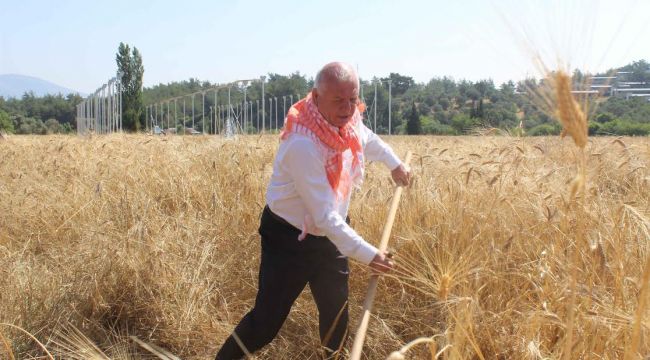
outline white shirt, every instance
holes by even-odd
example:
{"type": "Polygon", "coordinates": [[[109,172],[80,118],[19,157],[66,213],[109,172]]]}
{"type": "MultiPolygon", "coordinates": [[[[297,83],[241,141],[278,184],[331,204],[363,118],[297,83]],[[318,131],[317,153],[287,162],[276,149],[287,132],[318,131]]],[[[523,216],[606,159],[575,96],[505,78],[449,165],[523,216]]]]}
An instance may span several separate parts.
{"type": "MultiPolygon", "coordinates": [[[[307,222],[307,233],[318,236],[327,236],[344,256],[350,257],[365,264],[369,264],[378,252],[377,248],[367,242],[345,222],[349,207],[350,195],[337,201],[327,179],[321,147],[323,145],[302,134],[293,133],[280,144],[274,163],[272,176],[267,189],[266,200],[271,211],[284,219],[298,229],[303,229],[307,222]]],[[[402,163],[390,147],[361,122],[358,129],[365,158],[370,161],[380,161],[392,170],[402,163]]],[[[352,163],[352,154],[349,149],[343,152],[343,166],[349,168],[352,163]]]]}

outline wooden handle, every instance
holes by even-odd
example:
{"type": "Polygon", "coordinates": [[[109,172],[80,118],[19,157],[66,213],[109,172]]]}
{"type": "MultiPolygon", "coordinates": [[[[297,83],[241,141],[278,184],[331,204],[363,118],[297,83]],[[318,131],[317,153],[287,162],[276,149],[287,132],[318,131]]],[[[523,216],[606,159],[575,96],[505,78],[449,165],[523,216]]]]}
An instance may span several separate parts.
{"type": "MultiPolygon", "coordinates": [[[[364,301],[362,315],[357,330],[354,341],[350,359],[353,360],[359,360],[361,356],[363,346],[370,318],[372,306],[376,292],[379,276],[373,274],[370,279],[366,297],[364,301]]],[[[403,186],[398,186],[395,191],[391,204],[387,219],[384,226],[379,248],[379,252],[384,252],[387,248],[395,217],[403,189],[403,186]]],[[[409,165],[412,155],[411,151],[408,150],[404,163],[407,167],[409,165]]]]}

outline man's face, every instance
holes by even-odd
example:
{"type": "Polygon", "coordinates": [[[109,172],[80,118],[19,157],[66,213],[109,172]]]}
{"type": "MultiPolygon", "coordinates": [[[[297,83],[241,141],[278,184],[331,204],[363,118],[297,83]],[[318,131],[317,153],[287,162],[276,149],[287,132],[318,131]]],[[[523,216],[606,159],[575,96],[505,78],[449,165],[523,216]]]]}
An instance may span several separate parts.
{"type": "Polygon", "coordinates": [[[316,89],[312,89],[312,96],[317,106],[319,111],[330,124],[339,128],[344,126],[352,119],[359,101],[359,92],[358,83],[355,79],[347,81],[339,81],[331,80],[324,83],[320,90],[316,89]]]}

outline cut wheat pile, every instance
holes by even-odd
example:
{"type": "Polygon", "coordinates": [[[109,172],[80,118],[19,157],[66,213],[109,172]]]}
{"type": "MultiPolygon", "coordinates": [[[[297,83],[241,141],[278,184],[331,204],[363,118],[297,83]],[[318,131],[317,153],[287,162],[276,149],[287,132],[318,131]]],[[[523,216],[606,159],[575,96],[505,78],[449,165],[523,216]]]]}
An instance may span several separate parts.
{"type": "MultiPolygon", "coordinates": [[[[210,358],[254,299],[258,266],[258,218],[264,205],[264,193],[278,141],[274,136],[242,137],[233,142],[213,137],[154,137],[117,135],[87,139],[75,137],[11,137],[0,144],[0,324],[0,358],[26,358],[46,355],[35,338],[54,356],[65,358],[141,358],[127,336],[133,335],[166,348],[185,359],[210,358]],[[26,330],[33,339],[7,323],[26,330]]],[[[372,321],[364,353],[368,359],[382,359],[416,337],[432,337],[427,348],[413,348],[407,356],[423,358],[435,349],[441,359],[621,358],[635,340],[640,354],[650,354],[650,318],[647,310],[640,311],[643,280],[643,270],[650,254],[650,142],[646,139],[591,138],[584,151],[588,158],[586,190],[576,194],[583,208],[571,211],[570,183],[575,178],[577,150],[569,139],[492,137],[393,137],[388,140],[401,155],[409,148],[416,153],[412,165],[417,180],[405,191],[391,240],[398,263],[397,271],[381,280],[374,312],[380,321],[372,321]]],[[[307,291],[297,302],[279,336],[258,359],[316,359],[318,346],[317,313],[307,291]]],[[[352,224],[368,239],[377,243],[393,189],[384,167],[370,163],[363,191],[356,194],[351,211],[352,224]]],[[[354,265],[351,280],[351,317],[357,319],[368,276],[366,267],[354,265]]]]}

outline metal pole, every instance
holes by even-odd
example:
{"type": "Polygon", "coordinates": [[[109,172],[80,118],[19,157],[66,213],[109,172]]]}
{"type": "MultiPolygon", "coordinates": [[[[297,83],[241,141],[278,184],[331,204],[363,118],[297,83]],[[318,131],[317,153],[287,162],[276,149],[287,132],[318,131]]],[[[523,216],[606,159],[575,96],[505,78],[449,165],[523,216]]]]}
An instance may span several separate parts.
{"type": "Polygon", "coordinates": [[[111,110],[112,112],[111,93],[111,86],[110,81],[108,84],[107,82],[106,93],[106,106],[107,106],[106,110],[107,132],[108,134],[112,133],[112,117],[111,110]]]}
{"type": "Polygon", "coordinates": [[[118,101],[119,93],[117,79],[114,79],[113,84],[113,111],[114,123],[115,131],[118,132],[119,130],[119,111],[118,107],[119,99],[118,101]]]}
{"type": "MultiPolygon", "coordinates": [[[[261,82],[262,96],[262,132],[265,132],[265,110],[264,112],[265,104],[265,89],[264,91],[265,76],[261,76],[260,78],[261,82]]],[[[259,112],[259,107],[258,110],[259,112]]]]}
{"type": "Polygon", "coordinates": [[[102,125],[103,133],[106,134],[107,132],[107,103],[106,86],[104,85],[102,89],[102,125]]]}
{"type": "Polygon", "coordinates": [[[273,98],[269,98],[269,130],[272,130],[273,128],[273,98]]]}
{"type": "Polygon", "coordinates": [[[247,108],[247,102],[243,102],[241,106],[242,128],[242,133],[245,134],[246,134],[246,126],[247,108]]]}
{"type": "Polygon", "coordinates": [[[102,121],[102,96],[101,87],[98,91],[97,98],[98,110],[97,114],[98,120],[97,134],[101,134],[103,130],[102,121]]]}
{"type": "Polygon", "coordinates": [[[178,133],[177,130],[177,119],[178,121],[177,112],[177,100],[175,97],[174,101],[175,107],[174,105],[175,110],[174,115],[174,128],[176,129],[176,133],[178,133]]]}
{"type": "Polygon", "coordinates": [[[284,119],[286,119],[286,96],[281,97],[283,98],[283,126],[284,124],[284,119]]]}
{"type": "Polygon", "coordinates": [[[93,132],[95,128],[95,105],[94,96],[92,93],[88,98],[89,105],[88,110],[89,108],[88,117],[88,126],[93,132]]]}
{"type": "Polygon", "coordinates": [[[375,79],[374,84],[374,99],[373,103],[374,109],[374,132],[377,133],[377,82],[375,79]]]}
{"type": "Polygon", "coordinates": [[[392,132],[391,123],[391,115],[392,110],[391,106],[392,96],[392,80],[388,80],[389,88],[389,104],[388,108],[389,112],[388,111],[389,119],[388,133],[390,136],[392,132]]]}
{"type": "Polygon", "coordinates": [[[184,96],[183,98],[183,119],[182,123],[183,135],[185,135],[186,123],[186,100],[184,96]]]}
{"type": "Polygon", "coordinates": [[[218,89],[215,89],[214,94],[214,104],[213,104],[215,108],[214,125],[214,134],[217,135],[217,110],[216,112],[217,104],[217,95],[218,89]]]}
{"type": "Polygon", "coordinates": [[[277,97],[274,97],[274,101],[275,119],[276,131],[278,131],[278,108],[277,97]]]}
{"type": "MultiPolygon", "coordinates": [[[[237,119],[237,123],[238,123],[240,127],[243,127],[243,122],[242,123],[243,118],[242,115],[243,113],[242,108],[242,104],[240,103],[238,103],[234,106],[236,106],[235,115],[235,119],[237,119]]],[[[243,128],[242,129],[242,134],[243,132],[243,128]]]]}
{"type": "Polygon", "coordinates": [[[112,130],[113,132],[117,132],[117,124],[116,107],[116,103],[115,99],[116,95],[115,86],[115,79],[113,79],[111,86],[111,114],[112,130]]]}
{"type": "Polygon", "coordinates": [[[104,85],[102,92],[103,102],[102,101],[103,109],[103,126],[104,134],[105,134],[109,133],[108,114],[108,89],[107,85],[104,85]]]}
{"type": "Polygon", "coordinates": [[[121,133],[122,131],[122,74],[118,73],[117,92],[117,98],[118,106],[117,104],[118,120],[118,127],[121,133]]]}
{"type": "Polygon", "coordinates": [[[120,130],[122,133],[123,129],[123,104],[122,102],[123,84],[120,80],[120,92],[119,96],[120,110],[120,130]]]}
{"type": "Polygon", "coordinates": [[[113,106],[112,101],[112,84],[110,80],[109,80],[107,88],[107,121],[108,125],[107,127],[108,133],[112,133],[113,132],[113,128],[112,107],[113,106]]]}
{"type": "Polygon", "coordinates": [[[228,125],[227,124],[230,123],[231,109],[232,109],[231,100],[231,84],[229,84],[228,89],[228,114],[226,118],[226,129],[228,125]]]}
{"type": "Polygon", "coordinates": [[[192,94],[192,130],[194,130],[194,119],[195,115],[194,102],[194,98],[195,94],[192,94]]]}
{"type": "Polygon", "coordinates": [[[101,119],[101,134],[105,133],[106,128],[105,117],[106,108],[105,99],[105,86],[103,86],[101,90],[101,111],[100,115],[101,119]]]}
{"type": "Polygon", "coordinates": [[[243,109],[243,129],[242,133],[245,134],[247,133],[246,125],[247,121],[246,100],[246,84],[244,84],[244,90],[243,109]]]}
{"type": "Polygon", "coordinates": [[[260,99],[256,100],[257,114],[257,132],[260,133],[260,111],[259,104],[259,100],[260,99]]]}
{"type": "Polygon", "coordinates": [[[249,102],[249,123],[252,123],[253,115],[253,103],[251,99],[249,102]]]}
{"type": "Polygon", "coordinates": [[[202,99],[201,112],[201,129],[202,127],[201,133],[204,134],[205,134],[205,92],[201,92],[202,99]]]}

